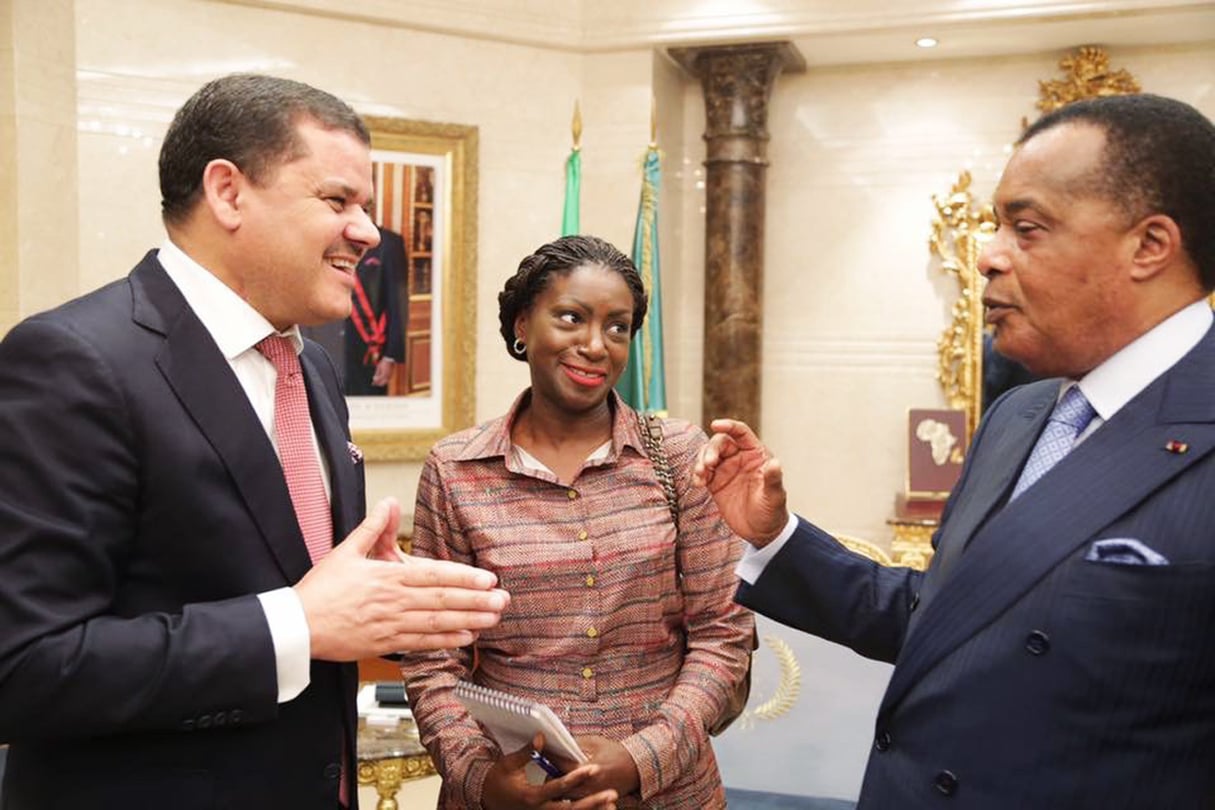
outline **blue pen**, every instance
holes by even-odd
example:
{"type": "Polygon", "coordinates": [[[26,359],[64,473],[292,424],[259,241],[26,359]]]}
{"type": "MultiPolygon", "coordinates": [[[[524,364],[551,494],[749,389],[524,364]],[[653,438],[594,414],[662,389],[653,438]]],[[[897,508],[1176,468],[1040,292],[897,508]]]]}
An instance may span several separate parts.
{"type": "Polygon", "coordinates": [[[562,771],[540,752],[532,749],[531,755],[531,759],[551,777],[555,778],[559,778],[564,775],[562,771]]]}

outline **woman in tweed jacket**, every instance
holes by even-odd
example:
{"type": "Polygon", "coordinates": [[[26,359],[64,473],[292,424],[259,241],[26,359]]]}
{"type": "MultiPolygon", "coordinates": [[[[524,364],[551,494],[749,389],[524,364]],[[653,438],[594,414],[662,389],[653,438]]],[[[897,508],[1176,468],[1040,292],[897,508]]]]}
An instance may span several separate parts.
{"type": "Polygon", "coordinates": [[[422,473],[415,512],[414,554],[469,563],[493,571],[513,598],[498,627],[483,632],[473,647],[408,658],[402,668],[420,735],[444,779],[440,808],[505,808],[564,806],[528,783],[523,770],[527,752],[502,752],[451,694],[455,682],[467,679],[549,705],[568,726],[595,767],[564,799],[617,794],[616,806],[697,810],[725,807],[724,792],[708,734],[748,670],[753,616],[732,602],[741,541],[727,529],[706,490],[690,487],[690,466],[705,437],[699,428],[680,420],[663,420],[665,451],[674,474],[680,516],[678,533],[644,444],[636,414],[613,391],[648,306],[643,284],[632,261],[602,239],[574,235],[546,245],[524,259],[499,296],[501,331],[510,355],[529,364],[531,383],[504,416],[448,437],[432,448],[422,473]]]}

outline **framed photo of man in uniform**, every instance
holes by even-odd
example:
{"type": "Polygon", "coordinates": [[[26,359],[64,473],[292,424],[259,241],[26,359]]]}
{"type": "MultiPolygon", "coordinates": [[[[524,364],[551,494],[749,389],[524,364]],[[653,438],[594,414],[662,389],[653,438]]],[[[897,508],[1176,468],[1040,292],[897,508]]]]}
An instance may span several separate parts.
{"type": "MultiPolygon", "coordinates": [[[[364,116],[372,135],[372,155],[376,198],[373,218],[381,230],[383,254],[379,271],[391,274],[397,297],[392,303],[373,295],[374,272],[362,298],[356,293],[351,316],[344,325],[358,350],[346,355],[348,362],[378,363],[386,356],[394,360],[381,395],[369,395],[348,381],[347,392],[353,436],[369,460],[420,460],[438,438],[473,424],[474,415],[476,210],[478,129],[470,126],[364,116]],[[390,317],[394,309],[398,313],[397,330],[390,317]],[[394,250],[404,255],[390,259],[394,250]],[[364,349],[364,336],[372,348],[364,349]]],[[[377,260],[370,253],[363,263],[377,260]]]]}

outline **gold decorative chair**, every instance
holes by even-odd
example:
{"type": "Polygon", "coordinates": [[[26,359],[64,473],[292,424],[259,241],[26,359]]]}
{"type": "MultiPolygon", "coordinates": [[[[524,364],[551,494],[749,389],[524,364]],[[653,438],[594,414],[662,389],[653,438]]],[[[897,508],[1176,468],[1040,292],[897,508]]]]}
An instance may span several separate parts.
{"type": "Polygon", "coordinates": [[[839,534],[833,534],[837,541],[853,552],[859,554],[884,566],[891,566],[895,563],[887,552],[872,542],[852,536],[839,534]]]}

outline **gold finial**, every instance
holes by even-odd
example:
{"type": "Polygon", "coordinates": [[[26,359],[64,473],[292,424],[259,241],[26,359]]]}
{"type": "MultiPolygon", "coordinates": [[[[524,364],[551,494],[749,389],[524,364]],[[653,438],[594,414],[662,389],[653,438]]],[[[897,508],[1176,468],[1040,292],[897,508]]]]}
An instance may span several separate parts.
{"type": "Polygon", "coordinates": [[[1040,96],[1037,106],[1045,114],[1072,102],[1083,99],[1140,92],[1140,83],[1125,69],[1111,70],[1109,62],[1109,56],[1102,48],[1088,46],[1079,48],[1076,53],[1062,58],[1058,66],[1068,74],[1063,80],[1039,81],[1040,96]]]}
{"type": "Polygon", "coordinates": [[[651,94],[650,139],[650,148],[657,148],[656,137],[656,97],[651,94]]]}
{"type": "Polygon", "coordinates": [[[580,149],[580,142],[582,131],[582,119],[578,100],[575,100],[574,109],[571,126],[573,142],[573,148],[575,151],[580,149]]]}

